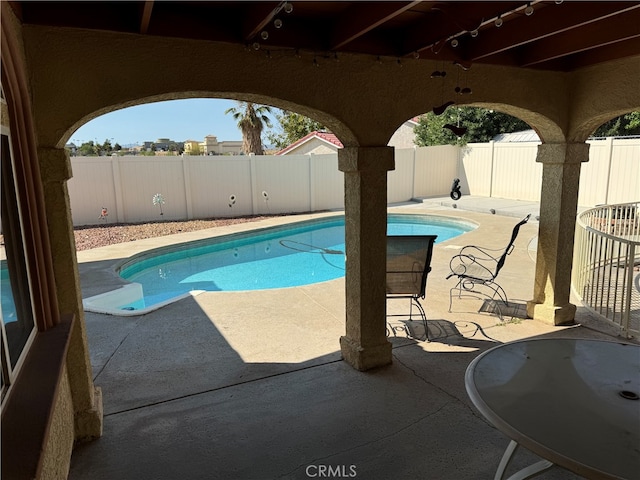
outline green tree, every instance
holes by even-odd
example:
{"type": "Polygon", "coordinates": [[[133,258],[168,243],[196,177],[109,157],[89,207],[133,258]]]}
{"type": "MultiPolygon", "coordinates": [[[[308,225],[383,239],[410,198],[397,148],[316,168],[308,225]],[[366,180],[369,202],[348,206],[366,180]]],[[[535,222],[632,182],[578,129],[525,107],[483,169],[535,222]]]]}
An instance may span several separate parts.
{"type": "Polygon", "coordinates": [[[640,112],[635,111],[613,119],[603,124],[594,132],[593,136],[596,137],[623,136],[640,135],[640,112]]]}
{"type": "Polygon", "coordinates": [[[322,124],[297,113],[284,110],[280,110],[280,113],[276,113],[275,116],[279,124],[279,133],[275,129],[266,134],[270,144],[279,149],[285,148],[313,131],[317,131],[326,130],[322,124]]]}
{"type": "Polygon", "coordinates": [[[102,145],[98,145],[99,149],[98,155],[102,154],[106,155],[110,155],[112,153],[113,149],[113,148],[109,139],[105,139],[104,143],[102,145]]]}
{"type": "Polygon", "coordinates": [[[232,114],[233,118],[238,122],[238,126],[242,133],[243,139],[243,152],[246,154],[252,153],[256,155],[264,155],[264,150],[262,142],[262,133],[265,127],[272,128],[271,122],[267,114],[271,114],[271,108],[263,105],[257,106],[250,102],[238,102],[238,107],[233,107],[226,110],[224,114],[232,114]]]}
{"type": "Polygon", "coordinates": [[[414,142],[419,146],[444,145],[444,144],[459,145],[478,142],[487,142],[500,133],[507,133],[525,130],[531,128],[523,121],[510,115],[481,108],[473,107],[461,107],[451,106],[442,114],[438,116],[431,112],[422,115],[418,124],[414,130],[416,136],[414,142]],[[466,132],[458,136],[450,129],[444,125],[466,128],[466,132]]]}
{"type": "Polygon", "coordinates": [[[79,155],[84,156],[93,156],[97,155],[97,151],[96,146],[93,141],[88,141],[90,142],[84,142],[77,150],[79,155]]]}

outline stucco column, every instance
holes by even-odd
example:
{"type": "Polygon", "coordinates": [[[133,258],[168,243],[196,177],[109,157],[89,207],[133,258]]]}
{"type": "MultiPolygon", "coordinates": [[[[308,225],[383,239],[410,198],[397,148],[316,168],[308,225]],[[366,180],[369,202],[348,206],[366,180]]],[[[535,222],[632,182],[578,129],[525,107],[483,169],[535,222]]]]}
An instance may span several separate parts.
{"type": "Polygon", "coordinates": [[[338,151],[339,169],[344,172],[345,190],[346,288],[346,335],[340,338],[342,357],[355,368],[362,371],[391,363],[391,346],[386,336],[386,257],[387,171],[394,169],[394,148],[385,147],[347,147],[338,151]]]}
{"type": "Polygon", "coordinates": [[[569,303],[577,205],[581,163],[588,161],[589,145],[584,143],[562,144],[543,144],[538,147],[537,161],[543,163],[543,171],[535,281],[533,299],[527,304],[528,316],[555,325],[573,323],[576,306],[569,303]]]}
{"type": "Polygon", "coordinates": [[[73,228],[68,191],[66,182],[72,176],[70,159],[66,150],[51,148],[39,148],[38,152],[44,191],[48,229],[53,252],[53,266],[59,307],[62,313],[73,313],[77,320],[71,335],[66,364],[73,401],[75,424],[75,440],[86,440],[98,437],[102,435],[103,415],[102,397],[100,388],[94,387],[83,311],[73,228]]]}

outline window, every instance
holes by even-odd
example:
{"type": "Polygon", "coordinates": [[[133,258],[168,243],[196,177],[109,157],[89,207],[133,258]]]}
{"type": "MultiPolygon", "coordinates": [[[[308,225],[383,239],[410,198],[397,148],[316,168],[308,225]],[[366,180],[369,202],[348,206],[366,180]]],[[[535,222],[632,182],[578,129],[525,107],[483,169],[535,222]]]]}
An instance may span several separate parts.
{"type": "Polygon", "coordinates": [[[19,202],[17,198],[12,157],[8,131],[5,127],[1,127],[0,144],[0,197],[1,201],[0,216],[0,311],[2,377],[2,400],[4,400],[9,387],[13,382],[30,343],[35,335],[35,326],[30,287],[23,242],[23,224],[21,220],[19,202]]]}

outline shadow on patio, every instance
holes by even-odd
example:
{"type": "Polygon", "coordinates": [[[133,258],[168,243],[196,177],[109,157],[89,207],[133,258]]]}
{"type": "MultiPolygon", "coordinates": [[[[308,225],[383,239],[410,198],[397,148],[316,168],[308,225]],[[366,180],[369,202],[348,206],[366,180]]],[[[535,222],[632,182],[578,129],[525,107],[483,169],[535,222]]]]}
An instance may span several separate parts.
{"type": "MultiPolygon", "coordinates": [[[[334,478],[393,479],[491,479],[509,439],[485,421],[471,405],[464,387],[464,370],[478,354],[502,342],[535,336],[614,338],[586,327],[558,328],[519,318],[501,325],[495,316],[476,313],[483,301],[471,299],[454,300],[454,313],[448,313],[448,283],[443,276],[453,249],[450,241],[436,247],[425,303],[432,342],[425,343],[393,336],[393,365],[362,373],[341,361],[338,340],[344,331],[344,279],[276,291],[206,293],[175,303],[143,316],[126,318],[87,313],[86,319],[95,383],[103,389],[105,412],[104,437],[73,450],[70,480],[133,479],[210,479],[243,480],[319,478],[323,467],[333,467],[334,478]]],[[[518,243],[504,279],[518,278],[522,285],[509,287],[521,299],[530,291],[533,266],[526,247],[536,228],[531,227],[518,243]]],[[[535,460],[522,450],[512,464],[514,471],[535,460]]],[[[569,479],[581,478],[556,468],[540,478],[569,479]]],[[[513,224],[513,218],[487,217],[495,228],[513,224]]],[[[80,264],[81,276],[91,270],[91,263],[80,264]]],[[[468,218],[485,218],[480,214],[464,214],[468,218]]]]}

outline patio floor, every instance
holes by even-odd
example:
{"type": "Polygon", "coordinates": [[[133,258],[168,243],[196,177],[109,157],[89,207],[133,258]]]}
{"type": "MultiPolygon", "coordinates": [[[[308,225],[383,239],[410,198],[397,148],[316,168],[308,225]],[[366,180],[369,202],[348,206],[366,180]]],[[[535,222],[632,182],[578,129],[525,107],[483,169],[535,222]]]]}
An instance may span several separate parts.
{"type": "MultiPolygon", "coordinates": [[[[105,414],[103,438],[75,447],[69,478],[73,480],[130,479],[207,479],[244,480],[321,478],[322,468],[332,467],[333,478],[454,480],[492,478],[509,439],[488,423],[471,405],[464,387],[464,369],[478,354],[502,342],[537,336],[619,339],[612,330],[579,307],[576,327],[554,327],[529,319],[513,319],[503,323],[488,313],[478,313],[482,299],[455,299],[450,314],[448,292],[454,281],[445,279],[450,258],[461,245],[504,246],[516,221],[513,216],[486,214],[423,202],[394,207],[392,211],[422,212],[468,219],[480,223],[479,229],[435,246],[425,303],[432,342],[422,342],[393,336],[393,365],[361,373],[341,361],[338,340],[344,332],[344,279],[312,285],[272,291],[202,293],[142,316],[122,317],[85,313],[95,384],[102,388],[105,414]]],[[[245,224],[77,252],[84,298],[114,289],[121,283],[109,270],[117,260],[154,246],[256,228],[257,224],[245,224]]],[[[535,221],[524,226],[500,278],[511,299],[523,305],[532,293],[537,225],[535,221]]],[[[580,479],[558,467],[542,475],[542,479],[580,479]]],[[[521,449],[513,463],[514,470],[534,461],[535,457],[521,449]]],[[[264,221],[260,226],[286,222],[285,217],[264,221]]],[[[298,214],[295,220],[312,217],[298,214]]]]}

